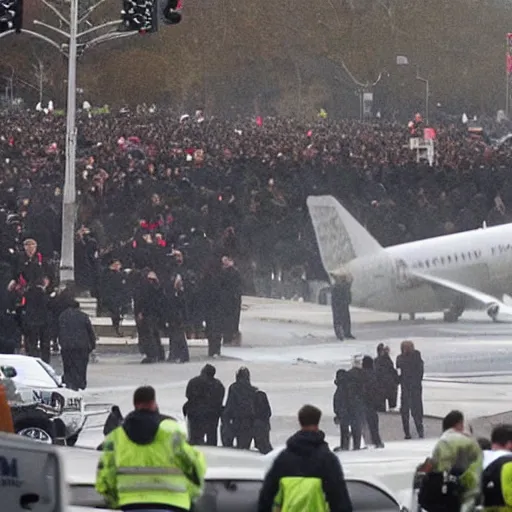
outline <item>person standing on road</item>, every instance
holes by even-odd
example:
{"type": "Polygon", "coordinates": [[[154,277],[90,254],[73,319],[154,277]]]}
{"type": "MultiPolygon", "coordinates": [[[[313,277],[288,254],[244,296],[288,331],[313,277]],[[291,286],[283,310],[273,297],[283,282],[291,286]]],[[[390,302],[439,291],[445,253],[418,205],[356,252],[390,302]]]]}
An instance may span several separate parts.
{"type": "Polygon", "coordinates": [[[219,420],[222,412],[225,389],[221,381],[215,378],[216,368],[210,364],[206,364],[201,371],[200,375],[193,378],[187,383],[186,394],[187,401],[184,406],[184,414],[188,420],[189,434],[189,442],[193,445],[202,445],[217,446],[218,442],[218,435],[217,435],[219,420]]]}
{"type": "Polygon", "coordinates": [[[61,356],[63,364],[63,381],[66,385],[66,387],[75,390],[86,389],[87,385],[87,368],[89,361],[89,356],[96,346],[96,336],[89,317],[87,314],[80,310],[80,306],[77,301],[73,301],[59,316],[59,326],[58,333],[61,350],[61,356]]]}
{"type": "Polygon", "coordinates": [[[249,369],[242,367],[237,371],[235,382],[230,385],[223,415],[223,421],[227,422],[236,440],[236,448],[249,450],[253,437],[253,431],[256,414],[256,394],[257,390],[251,383],[249,369]]]}
{"type": "Polygon", "coordinates": [[[379,403],[379,388],[373,365],[373,359],[369,356],[363,356],[362,367],[364,375],[364,388],[363,386],[365,419],[369,430],[372,443],[376,448],[384,448],[384,445],[381,439],[379,429],[379,418],[377,410],[379,403]]]}
{"type": "Polygon", "coordinates": [[[344,274],[339,276],[334,277],[334,282],[331,288],[331,304],[334,330],[337,338],[341,341],[345,339],[356,339],[352,334],[350,312],[349,308],[351,301],[351,287],[352,279],[349,274],[344,274]]]}
{"type": "Polygon", "coordinates": [[[104,441],[102,454],[98,465],[95,486],[98,493],[105,497],[109,507],[125,510],[182,512],[191,510],[193,502],[201,493],[204,483],[206,464],[203,454],[187,443],[186,434],[176,421],[159,413],[154,389],[148,385],[135,390],[133,400],[135,410],[125,418],[122,425],[111,432],[104,441]]]}
{"type": "Polygon", "coordinates": [[[278,455],[266,475],[259,495],[258,512],[270,512],[276,509],[291,512],[321,511],[326,510],[333,512],[352,512],[352,505],[345,481],[342,468],[336,455],[331,452],[328,445],[325,441],[325,435],[319,428],[321,413],[319,409],[311,405],[305,405],[299,411],[298,418],[301,429],[288,440],[286,448],[278,455]]]}
{"type": "Polygon", "coordinates": [[[386,400],[390,410],[394,410],[397,406],[398,378],[398,374],[395,368],[392,360],[390,356],[390,348],[381,343],[377,346],[377,357],[374,362],[374,366],[379,390],[379,397],[378,412],[386,412],[386,400]]]}
{"type": "Polygon", "coordinates": [[[401,354],[397,357],[396,368],[398,373],[401,390],[401,400],[400,409],[404,434],[406,439],[411,439],[410,426],[410,415],[412,415],[419,438],[424,438],[423,414],[422,391],[422,383],[424,371],[424,363],[421,357],[421,353],[415,349],[413,342],[405,340],[401,344],[401,354]]]}
{"type": "Polygon", "coordinates": [[[362,355],[358,354],[353,357],[352,367],[346,374],[348,404],[347,410],[348,414],[347,422],[350,426],[353,443],[353,450],[357,450],[361,449],[362,432],[365,419],[364,388],[364,373],[362,369],[362,355]]]}

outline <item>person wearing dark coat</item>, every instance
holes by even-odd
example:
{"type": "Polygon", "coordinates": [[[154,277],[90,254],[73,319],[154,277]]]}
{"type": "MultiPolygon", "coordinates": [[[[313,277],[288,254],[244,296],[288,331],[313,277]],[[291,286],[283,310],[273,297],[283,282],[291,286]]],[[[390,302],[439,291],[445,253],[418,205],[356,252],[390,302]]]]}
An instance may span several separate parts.
{"type": "Polygon", "coordinates": [[[340,445],[339,449],[345,451],[350,449],[350,420],[353,416],[350,410],[350,402],[351,398],[349,395],[347,371],[343,369],[341,369],[336,372],[336,377],[334,383],[337,387],[333,396],[333,404],[334,420],[335,424],[339,426],[340,436],[340,445]]]}
{"type": "Polygon", "coordinates": [[[3,289],[0,293],[0,354],[14,354],[20,348],[22,331],[21,330],[21,321],[19,313],[19,296],[14,290],[14,286],[3,289]]]}
{"type": "Polygon", "coordinates": [[[243,367],[237,371],[235,382],[231,384],[228,390],[228,395],[223,415],[223,421],[228,424],[236,441],[236,447],[239,449],[250,449],[253,436],[254,423],[256,415],[255,399],[257,389],[251,384],[250,377],[250,373],[247,368],[243,367]]]}
{"type": "Polygon", "coordinates": [[[203,299],[206,324],[205,334],[208,340],[208,356],[215,358],[220,356],[222,343],[223,315],[224,313],[221,300],[221,277],[220,272],[216,267],[206,272],[201,284],[202,294],[203,299]]]}
{"type": "Polygon", "coordinates": [[[333,318],[333,325],[336,337],[341,341],[344,339],[356,339],[352,334],[350,312],[349,308],[351,301],[351,276],[347,275],[336,276],[334,279],[334,283],[331,288],[331,306],[333,318]]]}
{"type": "Polygon", "coordinates": [[[135,302],[135,313],[138,324],[140,350],[146,357],[140,362],[143,364],[151,364],[165,360],[165,354],[161,343],[160,330],[160,325],[163,317],[164,295],[157,276],[155,272],[149,271],[144,279],[143,277],[135,302]]]}
{"type": "Polygon", "coordinates": [[[23,327],[25,335],[25,347],[27,356],[39,357],[47,363],[50,363],[50,323],[49,296],[46,291],[49,282],[43,278],[39,278],[29,285],[24,295],[23,323],[23,327]]]}
{"type": "Polygon", "coordinates": [[[412,341],[403,341],[401,344],[401,354],[397,356],[396,366],[399,376],[401,392],[401,398],[400,409],[404,434],[406,439],[411,439],[410,426],[410,415],[412,415],[419,438],[424,438],[423,413],[422,390],[422,383],[424,371],[424,363],[421,357],[421,353],[415,349],[412,341]]]}
{"type": "Polygon", "coordinates": [[[348,404],[348,422],[350,426],[353,443],[353,450],[359,450],[361,446],[362,431],[365,420],[364,387],[365,376],[362,367],[362,355],[355,355],[352,362],[352,368],[346,373],[348,404]]]}
{"type": "Polygon", "coordinates": [[[367,426],[369,430],[372,443],[376,448],[385,448],[380,436],[379,427],[379,418],[377,408],[379,405],[379,388],[373,364],[373,358],[369,356],[363,356],[362,367],[364,375],[364,384],[363,388],[365,416],[367,426]]]}
{"type": "Polygon", "coordinates": [[[113,326],[117,335],[122,336],[120,329],[120,324],[128,302],[129,302],[129,289],[126,275],[122,270],[122,266],[119,260],[113,259],[108,268],[103,274],[101,284],[101,302],[103,309],[109,312],[113,326]]]}
{"type": "Polygon", "coordinates": [[[267,394],[263,391],[257,388],[255,398],[255,417],[253,429],[253,435],[255,448],[263,455],[270,453],[273,449],[270,439],[270,434],[271,428],[270,419],[272,415],[272,411],[267,394]]]}
{"type": "Polygon", "coordinates": [[[275,459],[265,477],[260,492],[258,503],[258,512],[271,512],[275,510],[328,510],[332,512],[352,512],[352,505],[344,477],[343,471],[337,456],[331,452],[325,440],[325,434],[318,428],[322,413],[318,408],[306,404],[299,412],[298,417],[301,430],[288,439],[286,447],[275,459]],[[314,503],[317,508],[312,508],[314,503]]]}
{"type": "Polygon", "coordinates": [[[96,348],[96,336],[88,315],[79,309],[80,304],[76,301],[59,315],[59,336],[63,366],[63,381],[68,388],[75,390],[86,389],[87,385],[87,369],[90,353],[96,348]]]}
{"type": "Polygon", "coordinates": [[[164,319],[166,324],[169,337],[169,350],[168,361],[174,363],[184,363],[189,362],[190,358],[187,340],[185,330],[185,323],[186,311],[184,281],[181,274],[173,274],[166,281],[164,285],[165,307],[164,319]]]}
{"type": "Polygon", "coordinates": [[[200,375],[193,378],[187,383],[186,394],[187,401],[184,406],[184,411],[188,421],[189,433],[189,443],[195,445],[202,445],[217,446],[218,442],[218,437],[217,433],[219,421],[222,413],[225,390],[224,386],[221,381],[215,378],[216,368],[210,364],[206,364],[201,371],[200,375]]]}
{"type": "Polygon", "coordinates": [[[223,311],[222,318],[222,336],[224,345],[228,345],[237,344],[239,339],[239,327],[242,296],[242,279],[239,271],[234,265],[234,260],[227,256],[222,256],[222,269],[220,275],[220,299],[223,311]]]}
{"type": "Polygon", "coordinates": [[[379,402],[378,411],[382,412],[386,412],[386,400],[390,410],[396,409],[397,404],[398,380],[398,374],[395,368],[392,360],[390,356],[390,349],[382,343],[380,343],[377,348],[377,357],[374,362],[374,366],[377,380],[380,392],[379,395],[379,402]]]}

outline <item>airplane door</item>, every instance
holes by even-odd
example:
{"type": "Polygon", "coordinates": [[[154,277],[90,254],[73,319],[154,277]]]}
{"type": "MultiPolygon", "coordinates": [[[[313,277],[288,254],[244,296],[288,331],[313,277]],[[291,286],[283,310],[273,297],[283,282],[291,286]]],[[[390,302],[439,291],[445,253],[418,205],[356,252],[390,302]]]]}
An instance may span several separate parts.
{"type": "Polygon", "coordinates": [[[408,273],[408,268],[406,262],[400,259],[395,261],[396,285],[397,288],[410,288],[410,279],[408,273]]]}

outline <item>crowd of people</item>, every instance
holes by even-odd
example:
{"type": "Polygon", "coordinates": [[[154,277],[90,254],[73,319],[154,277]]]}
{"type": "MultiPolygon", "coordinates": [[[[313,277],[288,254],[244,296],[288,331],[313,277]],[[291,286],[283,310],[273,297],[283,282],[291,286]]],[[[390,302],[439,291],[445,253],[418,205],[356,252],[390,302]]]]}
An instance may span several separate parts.
{"type": "MultiPolygon", "coordinates": [[[[116,331],[121,334],[121,318],[133,306],[144,362],[189,360],[184,337],[209,337],[210,357],[220,354],[222,344],[238,344],[241,294],[308,299],[307,280],[326,279],[305,204],[308,194],[331,194],[339,198],[384,246],[447,233],[507,222],[512,192],[507,163],[512,151],[508,144],[490,145],[488,138],[461,123],[436,127],[436,158],[433,166],[416,162],[416,153],[408,148],[408,126],[378,122],[333,121],[324,116],[313,122],[271,118],[208,119],[201,110],[194,116],[180,116],[152,110],[143,114],[79,114],[76,174],[78,194],[74,296],[81,292],[97,298],[99,313],[110,315],[116,331]],[[171,352],[165,356],[159,336],[164,329],[171,340],[171,352]]],[[[58,319],[62,308],[38,307],[31,311],[42,291],[50,297],[57,289],[65,154],[65,118],[49,112],[0,113],[3,121],[0,131],[0,259],[2,296],[0,350],[19,346],[23,332],[27,352],[49,358],[49,346],[58,342],[58,319]]],[[[337,335],[351,338],[350,325],[342,317],[337,335]]]]}

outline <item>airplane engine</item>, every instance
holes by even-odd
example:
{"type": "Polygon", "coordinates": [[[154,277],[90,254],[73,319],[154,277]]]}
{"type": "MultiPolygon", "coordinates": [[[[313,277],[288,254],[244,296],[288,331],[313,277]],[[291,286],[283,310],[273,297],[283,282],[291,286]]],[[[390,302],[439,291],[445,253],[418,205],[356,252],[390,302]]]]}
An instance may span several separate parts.
{"type": "Polygon", "coordinates": [[[495,323],[497,320],[500,309],[499,305],[495,303],[491,303],[487,308],[487,314],[495,323]]]}

